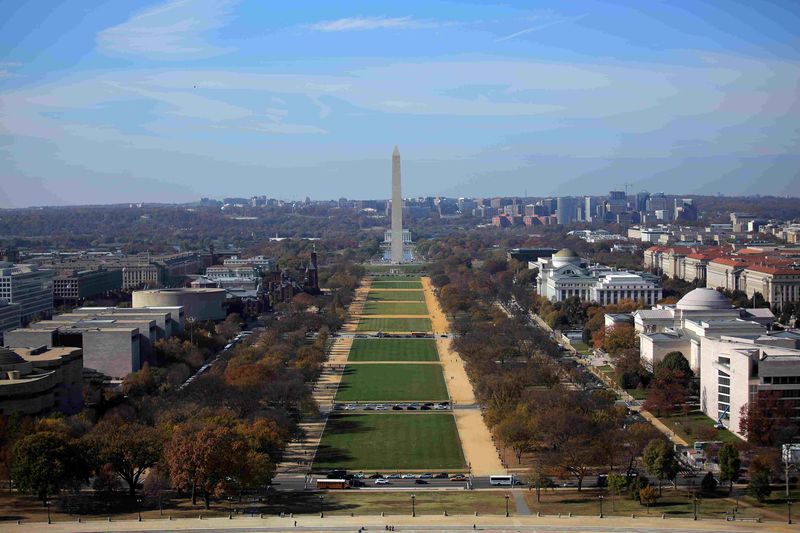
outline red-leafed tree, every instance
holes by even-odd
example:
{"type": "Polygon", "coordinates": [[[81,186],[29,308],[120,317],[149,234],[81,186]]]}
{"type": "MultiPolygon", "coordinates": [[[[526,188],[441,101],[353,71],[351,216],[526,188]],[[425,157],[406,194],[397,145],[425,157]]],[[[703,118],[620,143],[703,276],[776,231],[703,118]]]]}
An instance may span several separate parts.
{"type": "Polygon", "coordinates": [[[739,429],[742,434],[746,435],[750,443],[763,446],[772,446],[786,440],[787,433],[797,433],[797,428],[791,419],[791,403],[780,400],[780,393],[775,391],[760,391],[753,400],[741,408],[739,429]]]}

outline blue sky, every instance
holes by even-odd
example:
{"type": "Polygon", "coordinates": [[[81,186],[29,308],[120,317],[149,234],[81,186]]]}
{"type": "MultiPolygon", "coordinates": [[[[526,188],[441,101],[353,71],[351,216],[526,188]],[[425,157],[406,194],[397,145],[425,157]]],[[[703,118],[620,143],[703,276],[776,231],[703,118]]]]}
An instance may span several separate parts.
{"type": "Polygon", "coordinates": [[[679,193],[800,194],[800,6],[797,2],[671,1],[412,2],[214,0],[37,2],[0,0],[0,206],[191,200],[201,197],[265,195],[282,198],[389,197],[391,148],[397,143],[403,156],[404,195],[600,194],[627,182],[630,188],[679,193]]]}

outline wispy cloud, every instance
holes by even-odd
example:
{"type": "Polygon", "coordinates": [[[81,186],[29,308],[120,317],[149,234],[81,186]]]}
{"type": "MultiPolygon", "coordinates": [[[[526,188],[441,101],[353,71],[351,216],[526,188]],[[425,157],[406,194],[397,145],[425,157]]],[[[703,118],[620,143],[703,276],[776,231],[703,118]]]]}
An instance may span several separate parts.
{"type": "Polygon", "coordinates": [[[574,22],[587,16],[588,12],[575,17],[569,18],[561,18],[542,23],[538,25],[532,26],[503,37],[496,39],[496,42],[500,42],[510,40],[523,35],[536,32],[547,28],[567,22],[574,22]]]}
{"type": "Polygon", "coordinates": [[[230,9],[239,0],[169,0],[168,2],[141,12],[122,23],[99,32],[96,39],[99,50],[105,54],[146,56],[150,58],[171,60],[214,56],[230,51],[230,49],[213,45],[207,40],[207,33],[225,25],[229,17],[230,9]]]}
{"type": "Polygon", "coordinates": [[[358,31],[384,29],[414,29],[438,27],[437,23],[432,21],[415,19],[409,16],[403,17],[350,17],[327,21],[319,22],[306,26],[314,31],[329,32],[358,31]]]}

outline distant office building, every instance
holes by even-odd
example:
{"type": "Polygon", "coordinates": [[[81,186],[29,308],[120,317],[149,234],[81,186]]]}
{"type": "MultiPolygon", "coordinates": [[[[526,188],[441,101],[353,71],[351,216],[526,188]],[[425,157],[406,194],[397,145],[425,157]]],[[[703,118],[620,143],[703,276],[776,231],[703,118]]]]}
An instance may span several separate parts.
{"type": "Polygon", "coordinates": [[[83,367],[81,349],[71,347],[47,348],[43,346],[11,349],[0,347],[0,415],[22,414],[27,415],[39,415],[56,411],[66,414],[74,414],[82,409],[83,367]]]}
{"type": "Polygon", "coordinates": [[[20,319],[24,323],[37,316],[46,317],[53,313],[53,272],[49,270],[39,270],[37,266],[26,264],[14,264],[6,262],[0,262],[0,299],[12,303],[20,304],[20,319]]]}
{"type": "Polygon", "coordinates": [[[509,259],[513,259],[522,262],[532,262],[536,261],[541,257],[551,257],[558,250],[551,248],[513,248],[508,251],[507,256],[509,259]]]}
{"type": "Polygon", "coordinates": [[[264,272],[271,270],[274,266],[274,260],[263,256],[263,254],[248,258],[243,258],[236,256],[229,257],[223,260],[223,265],[227,267],[234,267],[238,266],[251,265],[259,267],[264,272]]]}
{"type": "Polygon", "coordinates": [[[646,191],[641,191],[636,196],[636,210],[640,212],[648,211],[648,202],[650,199],[650,193],[646,191]]]}
{"type": "Polygon", "coordinates": [[[592,222],[596,219],[597,215],[597,199],[590,196],[585,196],[583,202],[583,220],[587,222],[592,222]]]}
{"type": "Polygon", "coordinates": [[[667,209],[667,200],[664,193],[659,192],[650,194],[646,204],[647,208],[646,211],[651,212],[661,211],[667,209]]]}
{"type": "Polygon", "coordinates": [[[140,263],[127,264],[122,268],[123,282],[123,289],[129,290],[144,287],[157,287],[178,285],[185,281],[188,276],[198,274],[204,266],[204,257],[197,253],[189,252],[177,254],[167,255],[145,260],[140,263]]]}
{"type": "Polygon", "coordinates": [[[577,210],[576,199],[571,197],[558,197],[556,200],[556,208],[557,224],[569,224],[576,221],[577,217],[577,210]]]}
{"type": "Polygon", "coordinates": [[[4,332],[17,328],[21,326],[21,306],[18,304],[14,304],[4,300],[0,300],[0,346],[4,345],[3,342],[3,336],[4,332]]]}
{"type": "Polygon", "coordinates": [[[692,199],[688,198],[678,199],[676,198],[674,202],[674,219],[678,221],[693,221],[697,220],[698,216],[697,210],[692,199]]]}
{"type": "Polygon", "coordinates": [[[61,272],[53,279],[54,297],[60,300],[79,300],[89,298],[113,291],[122,290],[122,270],[101,270],[89,270],[66,272],[61,272]]]}
{"type": "Polygon", "coordinates": [[[731,226],[732,231],[737,232],[748,232],[750,223],[756,220],[756,216],[746,213],[740,213],[734,212],[730,214],[731,226]]]}
{"type": "Polygon", "coordinates": [[[606,207],[605,211],[613,217],[620,213],[624,213],[628,211],[627,197],[624,191],[610,191],[607,199],[605,203],[606,207]]]}

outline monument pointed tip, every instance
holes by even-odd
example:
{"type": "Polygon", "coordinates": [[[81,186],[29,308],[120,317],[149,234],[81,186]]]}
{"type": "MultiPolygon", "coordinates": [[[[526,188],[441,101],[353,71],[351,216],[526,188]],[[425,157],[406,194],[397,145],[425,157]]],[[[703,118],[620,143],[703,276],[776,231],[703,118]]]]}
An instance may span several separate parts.
{"type": "Polygon", "coordinates": [[[399,155],[399,150],[397,145],[394,146],[393,155],[399,155]]]}

